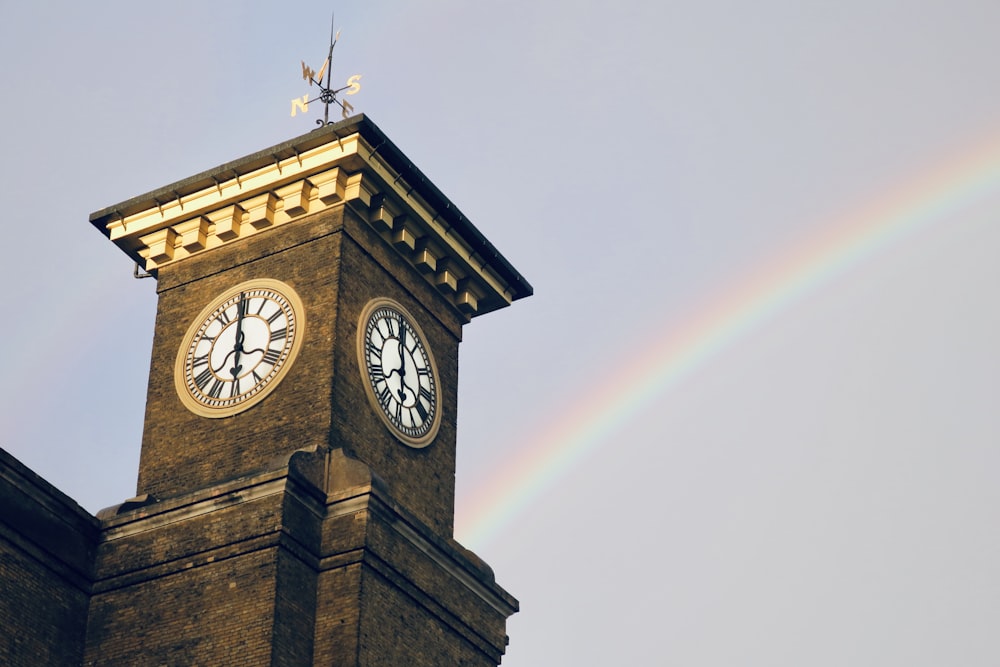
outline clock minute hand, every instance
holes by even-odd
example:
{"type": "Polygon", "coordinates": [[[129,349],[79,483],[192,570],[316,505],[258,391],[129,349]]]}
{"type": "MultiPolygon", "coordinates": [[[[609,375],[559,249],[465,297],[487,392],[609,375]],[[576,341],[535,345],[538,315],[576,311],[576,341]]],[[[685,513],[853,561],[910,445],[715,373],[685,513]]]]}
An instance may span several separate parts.
{"type": "Polygon", "coordinates": [[[399,353],[400,361],[399,375],[400,379],[400,388],[398,392],[401,402],[406,400],[406,390],[408,387],[405,381],[406,369],[406,357],[407,349],[405,344],[406,332],[406,328],[401,317],[400,322],[399,353]]]}
{"type": "Polygon", "coordinates": [[[243,351],[243,346],[245,335],[242,329],[242,325],[244,320],[245,306],[245,293],[241,292],[238,304],[237,331],[233,351],[235,354],[233,363],[233,367],[230,371],[235,380],[242,369],[240,362],[240,358],[243,351]]]}

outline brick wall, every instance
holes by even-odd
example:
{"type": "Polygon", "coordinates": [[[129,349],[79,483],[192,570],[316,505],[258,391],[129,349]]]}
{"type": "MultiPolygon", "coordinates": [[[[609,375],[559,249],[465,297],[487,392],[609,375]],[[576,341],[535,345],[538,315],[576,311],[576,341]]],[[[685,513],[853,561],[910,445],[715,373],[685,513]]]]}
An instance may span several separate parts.
{"type": "Polygon", "coordinates": [[[311,217],[164,268],[158,279],[159,299],[154,338],[138,484],[138,493],[149,493],[161,498],[171,497],[268,467],[273,461],[300,448],[327,442],[330,420],[330,397],[333,369],[333,343],[339,263],[339,210],[311,217]],[[203,308],[223,291],[245,280],[264,277],[273,278],[289,284],[301,297],[306,312],[303,344],[298,356],[277,388],[264,401],[244,412],[222,419],[209,419],[195,415],[181,404],[174,386],[174,364],[185,332],[203,308]]]}
{"type": "Polygon", "coordinates": [[[291,468],[283,466],[150,505],[102,513],[101,523],[5,454],[0,460],[0,498],[4,512],[0,521],[0,655],[1,665],[207,665],[303,667],[316,664],[369,665],[496,665],[504,651],[506,619],[518,603],[495,584],[490,571],[394,501],[364,463],[322,448],[293,455],[291,468]]]}
{"type": "Polygon", "coordinates": [[[410,267],[400,268],[392,250],[363,223],[349,213],[345,217],[345,238],[341,247],[342,280],[340,292],[335,357],[337,372],[334,386],[331,446],[342,447],[353,456],[363,461],[385,482],[392,496],[442,536],[452,536],[454,510],[458,367],[458,350],[461,332],[459,316],[410,267]],[[442,393],[442,423],[435,440],[423,449],[413,449],[397,440],[374,411],[365,392],[355,343],[362,309],[376,297],[389,297],[403,305],[413,316],[428,339],[428,346],[436,361],[442,393]]]}
{"type": "Polygon", "coordinates": [[[0,665],[11,667],[62,666],[79,665],[82,653],[90,584],[91,568],[98,532],[98,522],[70,499],[36,475],[4,451],[0,449],[0,629],[0,665]]]}
{"type": "Polygon", "coordinates": [[[296,449],[322,444],[345,449],[368,464],[388,484],[391,494],[440,534],[450,536],[453,528],[458,366],[458,349],[463,319],[424,279],[356,215],[339,207],[162,268],[159,278],[159,295],[137,492],[167,498],[263,469],[296,449]],[[281,280],[294,288],[304,303],[306,323],[301,351],[279,386],[260,404],[225,419],[210,419],[190,413],[181,403],[174,388],[174,364],[184,333],[203,308],[223,291],[243,281],[263,277],[281,280]],[[357,356],[356,339],[362,308],[375,297],[391,297],[405,306],[417,319],[437,363],[442,394],[442,425],[434,442],[423,449],[407,448],[390,433],[367,400],[357,356]]]}

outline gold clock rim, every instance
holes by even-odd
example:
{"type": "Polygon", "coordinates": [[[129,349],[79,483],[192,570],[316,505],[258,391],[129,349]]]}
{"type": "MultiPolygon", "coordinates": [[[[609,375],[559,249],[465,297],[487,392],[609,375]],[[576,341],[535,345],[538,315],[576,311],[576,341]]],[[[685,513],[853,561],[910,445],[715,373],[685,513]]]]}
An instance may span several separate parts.
{"type": "Polygon", "coordinates": [[[182,339],[174,365],[174,380],[176,392],[183,405],[190,411],[200,416],[210,418],[224,418],[247,410],[264,400],[282,381],[295,360],[301,346],[305,330],[305,309],[299,296],[291,286],[277,279],[259,278],[242,282],[227,289],[211,300],[192,321],[182,339]],[[199,328],[218,306],[233,296],[250,289],[267,289],[275,291],[288,300],[296,320],[296,324],[289,353],[275,376],[256,394],[236,404],[220,407],[213,407],[203,404],[192,396],[185,380],[185,363],[188,351],[199,328]]]}
{"type": "Polygon", "coordinates": [[[433,352],[426,336],[416,319],[402,304],[388,297],[376,297],[367,303],[360,316],[357,337],[357,358],[365,392],[374,411],[387,427],[391,434],[404,444],[415,449],[422,449],[431,444],[436,437],[441,423],[442,409],[440,376],[433,352]],[[372,314],[381,307],[388,307],[396,310],[404,316],[417,334],[420,342],[428,358],[434,381],[434,393],[435,403],[431,426],[426,434],[416,439],[400,431],[385,412],[378,400],[370,377],[367,371],[367,364],[365,350],[367,323],[372,314]]]}

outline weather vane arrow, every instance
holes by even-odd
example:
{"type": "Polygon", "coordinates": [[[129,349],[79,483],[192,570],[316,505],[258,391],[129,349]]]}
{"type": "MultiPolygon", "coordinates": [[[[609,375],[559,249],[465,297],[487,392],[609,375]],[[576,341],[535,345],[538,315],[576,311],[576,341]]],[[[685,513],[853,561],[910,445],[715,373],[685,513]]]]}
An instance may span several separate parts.
{"type": "Polygon", "coordinates": [[[308,81],[310,86],[315,85],[319,88],[319,94],[311,100],[309,94],[291,100],[291,116],[295,117],[299,111],[307,113],[309,103],[319,101],[324,104],[324,118],[315,122],[321,126],[330,124],[329,117],[329,109],[331,104],[337,104],[342,110],[342,116],[346,119],[355,108],[347,101],[336,98],[338,94],[353,95],[360,91],[361,87],[360,80],[362,75],[356,74],[349,77],[344,85],[338,88],[332,87],[332,59],[334,47],[339,39],[340,31],[334,32],[334,20],[332,16],[331,21],[331,35],[328,56],[318,72],[306,65],[305,61],[301,61],[302,71],[302,79],[308,81]],[[325,85],[322,79],[326,76],[325,85]]]}

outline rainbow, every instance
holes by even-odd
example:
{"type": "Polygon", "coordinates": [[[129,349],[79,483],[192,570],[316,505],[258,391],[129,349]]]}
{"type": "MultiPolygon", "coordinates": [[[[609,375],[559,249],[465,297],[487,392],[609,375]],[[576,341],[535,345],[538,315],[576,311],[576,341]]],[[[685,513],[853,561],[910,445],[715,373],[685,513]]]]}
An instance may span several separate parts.
{"type": "Polygon", "coordinates": [[[808,293],[914,233],[1000,191],[1000,136],[954,158],[941,161],[939,167],[911,180],[860,210],[823,225],[819,233],[767,260],[708,305],[688,318],[685,324],[643,351],[642,359],[619,361],[603,380],[592,384],[600,388],[568,402],[575,407],[520,442],[525,443],[504,467],[462,501],[455,534],[465,544],[475,549],[494,538],[541,494],[594,451],[609,442],[610,437],[662,395],[723,350],[808,293]]]}

